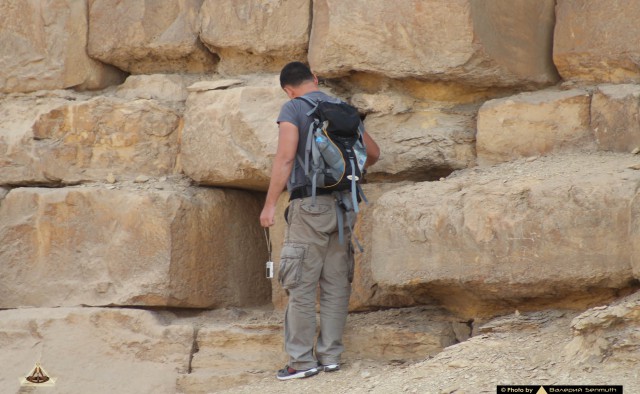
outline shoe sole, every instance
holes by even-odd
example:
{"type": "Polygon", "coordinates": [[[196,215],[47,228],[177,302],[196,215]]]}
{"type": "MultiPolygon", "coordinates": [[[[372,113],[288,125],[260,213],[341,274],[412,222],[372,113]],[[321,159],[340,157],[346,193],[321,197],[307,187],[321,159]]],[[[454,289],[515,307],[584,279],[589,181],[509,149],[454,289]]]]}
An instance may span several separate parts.
{"type": "Polygon", "coordinates": [[[305,378],[313,376],[318,374],[319,370],[317,368],[313,368],[308,370],[302,371],[300,371],[294,374],[282,377],[280,376],[276,376],[278,380],[287,380],[299,378],[305,378]]]}
{"type": "Polygon", "coordinates": [[[323,371],[326,372],[334,372],[340,370],[340,366],[336,364],[330,364],[332,365],[323,366],[323,371]]]}

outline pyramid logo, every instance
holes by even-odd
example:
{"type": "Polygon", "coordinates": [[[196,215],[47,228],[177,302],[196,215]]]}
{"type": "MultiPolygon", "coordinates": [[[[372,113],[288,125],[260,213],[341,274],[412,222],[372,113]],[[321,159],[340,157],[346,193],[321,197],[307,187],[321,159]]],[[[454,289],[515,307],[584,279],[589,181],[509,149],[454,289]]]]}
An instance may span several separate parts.
{"type": "Polygon", "coordinates": [[[535,393],[538,394],[548,394],[546,390],[545,390],[543,386],[540,386],[539,390],[535,393]]]}
{"type": "Polygon", "coordinates": [[[56,378],[50,377],[46,371],[41,367],[40,363],[36,363],[34,367],[31,371],[27,376],[20,379],[21,386],[29,386],[44,387],[51,386],[55,385],[56,378]]]}

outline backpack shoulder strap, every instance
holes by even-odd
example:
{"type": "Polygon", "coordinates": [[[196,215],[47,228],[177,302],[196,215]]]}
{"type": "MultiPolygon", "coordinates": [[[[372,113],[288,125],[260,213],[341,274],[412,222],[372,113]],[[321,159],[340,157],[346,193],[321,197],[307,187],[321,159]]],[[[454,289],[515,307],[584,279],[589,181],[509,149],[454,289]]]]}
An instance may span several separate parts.
{"type": "Polygon", "coordinates": [[[319,101],[316,101],[308,97],[304,96],[298,96],[300,97],[296,97],[296,99],[300,99],[306,102],[312,106],[312,109],[305,114],[308,116],[310,116],[316,111],[319,104],[319,101]]]}

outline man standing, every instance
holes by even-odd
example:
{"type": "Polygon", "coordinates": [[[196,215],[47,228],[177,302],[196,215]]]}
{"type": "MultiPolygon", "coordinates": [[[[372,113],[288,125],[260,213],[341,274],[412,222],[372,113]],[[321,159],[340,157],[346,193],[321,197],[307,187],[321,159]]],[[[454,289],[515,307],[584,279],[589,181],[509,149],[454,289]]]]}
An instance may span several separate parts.
{"type": "MultiPolygon", "coordinates": [[[[277,199],[286,186],[290,194],[290,203],[286,213],[287,227],[281,257],[278,279],[289,296],[285,317],[285,349],[289,356],[289,364],[277,373],[277,378],[282,380],[312,376],[321,371],[330,372],[339,370],[340,356],[344,349],[342,338],[347,316],[353,270],[353,253],[349,240],[350,235],[349,226],[356,219],[351,211],[345,221],[339,220],[334,196],[319,188],[312,204],[311,187],[300,162],[304,162],[305,148],[309,128],[314,119],[307,114],[313,107],[308,101],[295,98],[304,96],[309,99],[336,102],[340,101],[318,90],[318,79],[304,63],[292,62],[283,67],[280,76],[280,85],[291,100],[284,104],[278,117],[279,133],[277,152],[274,160],[269,188],[260,220],[263,227],[273,226],[277,199]],[[314,354],[314,346],[316,330],[316,290],[320,284],[320,329],[314,354]],[[339,221],[345,234],[343,243],[339,239],[339,221]]],[[[367,149],[365,168],[375,163],[379,156],[379,147],[365,131],[363,139],[367,149]]]]}

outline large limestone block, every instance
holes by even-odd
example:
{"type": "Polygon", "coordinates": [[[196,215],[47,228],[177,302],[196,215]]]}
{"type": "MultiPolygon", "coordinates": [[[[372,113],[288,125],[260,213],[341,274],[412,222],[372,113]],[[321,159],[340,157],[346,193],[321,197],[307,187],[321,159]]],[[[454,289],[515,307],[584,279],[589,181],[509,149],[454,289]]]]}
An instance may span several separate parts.
{"type": "Polygon", "coordinates": [[[490,167],[463,171],[441,182],[426,182],[393,190],[378,199],[373,215],[373,244],[371,266],[373,278],[379,285],[408,291],[419,300],[434,298],[450,308],[466,315],[489,315],[510,310],[515,307],[536,308],[550,304],[576,308],[614,296],[618,290],[632,286],[638,276],[631,266],[639,261],[631,246],[638,243],[640,231],[634,231],[640,210],[635,208],[640,177],[640,159],[635,156],[598,153],[543,157],[533,161],[522,160],[490,167]]]}
{"type": "Polygon", "coordinates": [[[640,32],[637,28],[637,21],[640,16],[640,2],[621,0],[598,1],[557,0],[553,51],[553,60],[561,76],[567,80],[620,83],[640,81],[640,64],[638,60],[640,49],[637,44],[640,37],[640,32]]]}
{"type": "Polygon", "coordinates": [[[0,152],[5,154],[1,160],[8,170],[0,172],[0,184],[44,184],[67,183],[106,179],[111,174],[117,178],[133,178],[139,175],[160,176],[174,173],[178,154],[178,137],[181,120],[177,111],[151,100],[124,100],[102,97],[87,100],[75,96],[40,98],[31,96],[13,100],[6,98],[7,106],[4,111],[12,120],[0,126],[0,130],[7,132],[0,136],[0,152]]]}
{"type": "Polygon", "coordinates": [[[599,149],[622,152],[631,152],[636,148],[640,147],[640,85],[624,84],[626,85],[602,85],[594,92],[591,105],[591,123],[599,149]]]}
{"type": "Polygon", "coordinates": [[[97,89],[119,83],[125,78],[121,71],[92,59],[86,53],[88,23],[87,18],[87,2],[83,0],[7,0],[0,3],[0,43],[0,92],[26,92],[47,89],[75,88],[80,89],[97,89]]]}
{"type": "Polygon", "coordinates": [[[278,127],[276,121],[281,107],[288,99],[279,86],[275,82],[270,86],[246,86],[220,90],[195,91],[190,93],[186,105],[184,129],[181,144],[181,163],[185,174],[201,184],[227,186],[261,190],[267,190],[271,173],[271,164],[276,151],[278,135],[278,127]]]}
{"type": "Polygon", "coordinates": [[[380,160],[370,170],[368,174],[370,179],[413,180],[419,181],[437,178],[458,169],[475,165],[475,111],[433,107],[419,111],[395,114],[378,113],[367,116],[364,126],[382,150],[380,160]]]}
{"type": "Polygon", "coordinates": [[[488,2],[480,0],[439,0],[394,2],[392,7],[384,0],[362,0],[356,1],[320,0],[313,2],[313,23],[309,46],[309,61],[313,70],[323,76],[334,77],[343,76],[355,71],[386,75],[393,78],[411,77],[452,81],[479,86],[537,86],[554,83],[558,78],[551,59],[554,18],[554,1],[501,0],[488,2]]]}
{"type": "Polygon", "coordinates": [[[107,186],[70,187],[58,189],[32,188],[19,188],[11,190],[0,206],[0,254],[0,309],[24,306],[127,305],[166,306],[206,308],[225,306],[258,305],[269,303],[270,286],[264,275],[266,245],[257,219],[261,208],[261,200],[257,197],[243,191],[197,188],[189,187],[186,182],[150,182],[144,184],[126,183],[107,186]]]}
{"type": "Polygon", "coordinates": [[[88,52],[90,56],[129,72],[137,74],[144,74],[168,72],[178,72],[199,73],[215,71],[217,58],[204,47],[198,38],[200,26],[198,15],[203,0],[93,0],[90,7],[89,20],[88,52]]]}
{"type": "MultiPolygon", "coordinates": [[[[0,311],[0,362],[3,366],[3,371],[0,375],[0,391],[4,393],[30,392],[73,393],[176,393],[175,379],[181,374],[187,373],[194,336],[193,325],[164,325],[154,312],[133,309],[105,308],[26,308],[0,311]],[[55,382],[54,387],[20,387],[20,379],[28,376],[37,361],[55,382]]],[[[32,283],[32,291],[37,291],[42,282],[32,283]]]]}
{"type": "Polygon", "coordinates": [[[73,101],[86,99],[80,94],[72,92],[50,91],[43,97],[39,95],[22,95],[16,94],[0,96],[0,116],[3,120],[0,124],[0,177],[0,184],[48,183],[33,151],[33,124],[38,117],[51,111],[58,107],[70,104],[73,101]]]}
{"type": "Polygon", "coordinates": [[[220,56],[220,70],[226,73],[235,73],[254,71],[278,71],[285,63],[295,60],[305,61],[311,23],[311,7],[310,0],[279,0],[266,2],[261,0],[205,0],[200,10],[201,28],[200,38],[207,47],[220,56]]]}
{"type": "Polygon", "coordinates": [[[368,183],[361,185],[369,203],[360,203],[360,211],[354,229],[354,233],[363,247],[363,252],[355,252],[354,278],[352,284],[352,290],[349,307],[349,311],[358,311],[385,308],[399,308],[415,305],[415,301],[410,293],[387,288],[382,286],[373,279],[371,267],[373,245],[375,241],[373,237],[373,213],[379,198],[387,192],[408,184],[406,181],[399,183],[368,183]]]}
{"type": "Polygon", "coordinates": [[[542,91],[531,93],[523,93],[515,96],[487,101],[483,104],[478,113],[476,146],[479,163],[488,163],[508,161],[522,157],[542,155],[551,153],[590,149],[595,148],[595,140],[590,124],[590,110],[591,96],[584,90],[578,89],[563,91],[542,91]]]}
{"type": "Polygon", "coordinates": [[[53,110],[39,117],[33,126],[35,149],[48,179],[60,179],[67,183],[80,180],[103,179],[111,173],[117,176],[126,175],[145,174],[155,176],[173,173],[178,153],[178,129],[180,125],[180,118],[177,112],[152,100],[122,101],[99,97],[83,103],[73,104],[53,110]]]}

